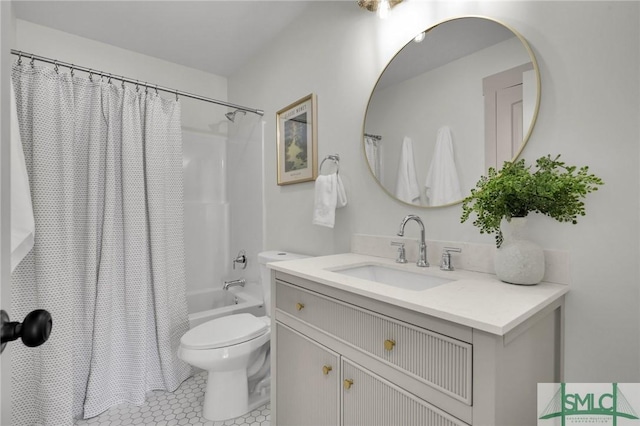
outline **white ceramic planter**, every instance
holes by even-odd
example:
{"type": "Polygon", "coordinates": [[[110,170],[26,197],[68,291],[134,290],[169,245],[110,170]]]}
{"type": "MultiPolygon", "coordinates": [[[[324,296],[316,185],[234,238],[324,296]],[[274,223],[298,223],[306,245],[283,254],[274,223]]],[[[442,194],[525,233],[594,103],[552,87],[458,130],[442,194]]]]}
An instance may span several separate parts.
{"type": "Polygon", "coordinates": [[[509,221],[503,219],[501,223],[501,229],[504,239],[501,247],[496,250],[494,261],[495,272],[497,277],[501,280],[508,283],[523,285],[533,285],[539,283],[544,278],[545,266],[544,253],[542,248],[538,245],[526,239],[526,218],[513,218],[509,221]]]}

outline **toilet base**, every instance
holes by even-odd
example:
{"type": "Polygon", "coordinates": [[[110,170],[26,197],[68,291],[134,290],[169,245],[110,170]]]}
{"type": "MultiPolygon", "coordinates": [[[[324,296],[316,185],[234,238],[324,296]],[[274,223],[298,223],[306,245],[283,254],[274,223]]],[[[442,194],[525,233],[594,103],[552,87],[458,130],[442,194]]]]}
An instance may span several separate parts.
{"type": "Polygon", "coordinates": [[[248,398],[248,390],[246,370],[241,370],[221,372],[210,371],[208,375],[202,412],[203,417],[209,420],[216,421],[223,421],[241,416],[249,411],[248,398]]]}
{"type": "Polygon", "coordinates": [[[270,387],[266,387],[248,396],[248,392],[246,370],[240,370],[228,372],[209,372],[206,387],[202,411],[202,417],[208,420],[217,421],[223,421],[239,417],[269,402],[270,398],[270,387]]]}

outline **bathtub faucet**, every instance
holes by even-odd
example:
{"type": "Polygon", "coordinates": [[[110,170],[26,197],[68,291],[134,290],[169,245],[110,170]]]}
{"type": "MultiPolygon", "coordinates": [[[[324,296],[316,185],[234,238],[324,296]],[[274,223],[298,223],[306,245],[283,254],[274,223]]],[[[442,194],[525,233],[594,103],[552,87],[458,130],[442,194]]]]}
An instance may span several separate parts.
{"type": "Polygon", "coordinates": [[[232,280],[228,281],[224,281],[223,288],[223,290],[227,290],[231,287],[238,286],[244,287],[247,281],[243,278],[240,279],[232,280]]]}
{"type": "Polygon", "coordinates": [[[234,269],[236,269],[236,263],[241,265],[241,269],[246,269],[248,260],[244,249],[242,249],[238,254],[232,261],[233,270],[234,269]]]}

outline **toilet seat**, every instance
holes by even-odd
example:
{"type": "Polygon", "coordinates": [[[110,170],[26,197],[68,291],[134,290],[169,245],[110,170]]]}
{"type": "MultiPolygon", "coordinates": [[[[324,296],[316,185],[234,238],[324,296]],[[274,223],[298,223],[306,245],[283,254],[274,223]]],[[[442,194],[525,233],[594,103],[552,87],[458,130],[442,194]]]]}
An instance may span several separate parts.
{"type": "Polygon", "coordinates": [[[240,344],[256,338],[266,333],[269,327],[268,323],[262,319],[248,313],[242,313],[221,317],[199,325],[183,335],[181,339],[181,344],[184,348],[200,350],[213,349],[240,344]]]}

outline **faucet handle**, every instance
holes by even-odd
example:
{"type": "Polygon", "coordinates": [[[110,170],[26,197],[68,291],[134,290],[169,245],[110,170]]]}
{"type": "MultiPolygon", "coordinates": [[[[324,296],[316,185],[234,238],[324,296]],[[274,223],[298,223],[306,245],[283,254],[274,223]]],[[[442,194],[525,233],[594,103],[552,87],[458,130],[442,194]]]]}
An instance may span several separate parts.
{"type": "Polygon", "coordinates": [[[398,251],[396,261],[396,263],[403,263],[401,264],[407,263],[405,248],[404,249],[405,244],[401,242],[391,242],[392,247],[393,246],[398,246],[398,251]]]}
{"type": "Polygon", "coordinates": [[[445,247],[443,249],[442,258],[440,266],[440,269],[446,271],[453,271],[454,269],[453,265],[451,261],[451,253],[453,252],[460,253],[462,250],[459,248],[445,247]]]}
{"type": "Polygon", "coordinates": [[[247,265],[247,258],[246,253],[244,249],[242,249],[238,254],[232,261],[232,266],[235,271],[236,267],[236,263],[238,263],[242,265],[241,267],[243,270],[246,269],[247,265]]]}

